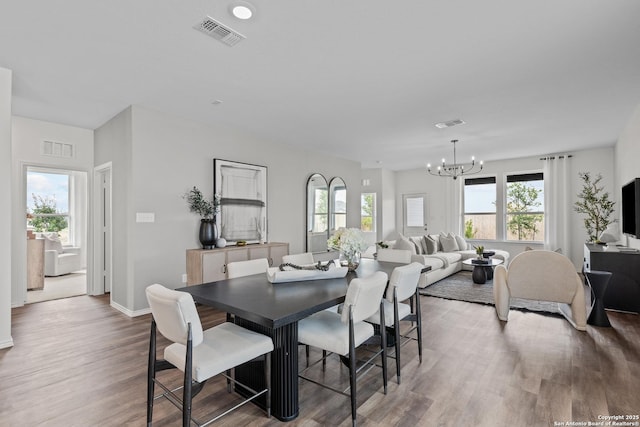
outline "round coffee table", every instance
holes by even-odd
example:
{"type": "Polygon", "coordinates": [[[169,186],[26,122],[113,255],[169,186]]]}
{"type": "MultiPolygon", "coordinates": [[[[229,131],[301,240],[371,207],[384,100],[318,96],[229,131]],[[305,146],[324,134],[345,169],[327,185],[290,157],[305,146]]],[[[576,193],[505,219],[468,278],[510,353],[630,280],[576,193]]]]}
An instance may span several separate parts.
{"type": "Polygon", "coordinates": [[[478,258],[468,258],[470,259],[462,260],[463,264],[473,266],[472,277],[474,284],[485,284],[487,280],[493,280],[493,269],[494,267],[503,263],[502,259],[488,258],[483,258],[488,263],[474,263],[478,258]]]}

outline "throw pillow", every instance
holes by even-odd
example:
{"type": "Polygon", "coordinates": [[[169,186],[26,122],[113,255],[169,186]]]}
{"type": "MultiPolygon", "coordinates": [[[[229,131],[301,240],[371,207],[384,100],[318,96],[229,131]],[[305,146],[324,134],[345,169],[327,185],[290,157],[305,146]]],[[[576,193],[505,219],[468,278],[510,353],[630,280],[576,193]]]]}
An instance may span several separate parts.
{"type": "Polygon", "coordinates": [[[436,253],[438,244],[431,236],[424,236],[423,240],[424,240],[427,249],[425,253],[430,255],[436,253]]]}
{"type": "Polygon", "coordinates": [[[400,237],[396,242],[394,249],[400,249],[409,250],[412,254],[416,254],[416,249],[414,244],[409,239],[404,236],[400,236],[400,237]]]}
{"type": "Polygon", "coordinates": [[[468,246],[467,242],[466,241],[462,236],[456,235],[455,236],[455,237],[458,247],[459,250],[467,250],[468,246]]]}
{"type": "Polygon", "coordinates": [[[60,255],[63,251],[62,243],[57,235],[53,233],[43,234],[44,241],[44,250],[56,250],[60,255]]]}
{"type": "Polygon", "coordinates": [[[440,241],[440,235],[436,234],[430,234],[432,235],[427,235],[431,238],[436,242],[436,251],[442,251],[442,247],[440,241]]]}
{"type": "Polygon", "coordinates": [[[409,239],[414,245],[416,254],[423,254],[421,242],[421,237],[413,236],[411,237],[409,237],[409,239]]]}
{"type": "Polygon", "coordinates": [[[440,244],[441,242],[443,252],[453,252],[459,250],[458,247],[455,237],[448,235],[446,236],[440,236],[440,244]]]}

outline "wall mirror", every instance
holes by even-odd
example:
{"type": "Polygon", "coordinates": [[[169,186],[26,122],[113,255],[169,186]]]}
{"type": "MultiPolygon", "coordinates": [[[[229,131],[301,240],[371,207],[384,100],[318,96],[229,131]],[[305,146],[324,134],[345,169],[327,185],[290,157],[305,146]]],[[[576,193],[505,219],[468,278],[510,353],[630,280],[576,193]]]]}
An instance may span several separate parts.
{"type": "Polygon", "coordinates": [[[330,181],[329,188],[329,231],[330,235],[338,229],[342,227],[346,227],[347,221],[347,189],[344,180],[340,177],[335,177],[330,181]]]}
{"type": "Polygon", "coordinates": [[[306,190],[307,200],[306,248],[307,252],[318,253],[326,252],[328,250],[327,241],[329,237],[329,194],[328,183],[323,175],[315,173],[308,178],[306,190]]]}

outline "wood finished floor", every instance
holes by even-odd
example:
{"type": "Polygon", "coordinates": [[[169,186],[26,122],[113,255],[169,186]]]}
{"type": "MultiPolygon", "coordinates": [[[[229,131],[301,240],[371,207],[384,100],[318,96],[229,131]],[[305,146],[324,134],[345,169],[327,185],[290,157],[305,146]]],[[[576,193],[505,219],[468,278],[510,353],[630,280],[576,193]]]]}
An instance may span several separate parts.
{"type": "MultiPolygon", "coordinates": [[[[403,380],[401,385],[396,384],[394,360],[389,360],[389,392],[384,396],[379,370],[371,370],[359,387],[358,420],[360,426],[553,426],[555,422],[578,421],[597,421],[600,415],[638,415],[640,411],[640,316],[608,312],[613,328],[588,327],[587,333],[576,331],[562,318],[511,310],[509,323],[499,322],[494,307],[422,296],[425,347],[423,364],[419,364],[415,344],[403,347],[403,380]]],[[[130,318],[109,307],[108,297],[79,297],[45,302],[14,309],[12,315],[13,348],[0,350],[0,426],[145,426],[146,362],[150,316],[130,318]]],[[[290,426],[350,425],[350,407],[347,399],[303,380],[300,384],[300,416],[290,426]]],[[[267,417],[250,403],[215,425],[229,426],[269,426],[286,424],[267,417]]],[[[208,384],[195,401],[195,415],[205,415],[211,406],[235,402],[235,395],[226,393],[220,380],[208,384]]],[[[170,403],[160,400],[154,411],[154,426],[175,426],[180,424],[180,415],[170,403]]],[[[224,314],[205,307],[199,307],[203,325],[208,328],[224,320],[224,314]]],[[[330,379],[347,383],[348,373],[335,360],[330,362],[325,375],[330,379]]]]}

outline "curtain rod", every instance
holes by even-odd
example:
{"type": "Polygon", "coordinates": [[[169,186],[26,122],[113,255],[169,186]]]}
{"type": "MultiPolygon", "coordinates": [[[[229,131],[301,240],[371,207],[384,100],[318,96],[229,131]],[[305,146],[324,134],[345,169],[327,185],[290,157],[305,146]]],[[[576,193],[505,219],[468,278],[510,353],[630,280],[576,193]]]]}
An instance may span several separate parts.
{"type": "MultiPolygon", "coordinates": [[[[543,157],[538,160],[554,160],[556,157],[554,156],[549,156],[547,157],[543,157]]],[[[556,158],[562,159],[566,157],[569,158],[574,157],[570,154],[568,155],[562,155],[556,156],[558,157],[556,158]]]]}

